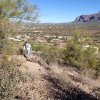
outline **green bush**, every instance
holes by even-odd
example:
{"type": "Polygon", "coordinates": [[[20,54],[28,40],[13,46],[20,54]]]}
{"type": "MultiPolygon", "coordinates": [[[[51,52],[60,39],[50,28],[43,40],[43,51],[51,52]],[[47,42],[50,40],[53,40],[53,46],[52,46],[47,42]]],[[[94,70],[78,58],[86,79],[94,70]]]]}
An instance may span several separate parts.
{"type": "Polygon", "coordinates": [[[59,58],[59,51],[56,47],[52,46],[50,47],[49,47],[48,51],[45,53],[47,54],[45,58],[45,61],[49,64],[53,62],[56,62],[59,58]]]}
{"type": "MultiPolygon", "coordinates": [[[[63,53],[64,57],[63,58],[64,61],[70,64],[76,65],[80,67],[78,68],[83,68],[81,69],[87,68],[98,69],[100,72],[99,68],[100,70],[100,55],[95,54],[96,51],[95,48],[92,47],[93,46],[94,46],[92,42],[91,43],[91,47],[90,47],[89,47],[84,50],[83,50],[82,46],[85,44],[87,44],[89,43],[85,41],[89,41],[88,40],[80,42],[79,39],[80,41],[80,37],[78,34],[78,37],[76,36],[71,40],[67,42],[67,46],[63,53]]],[[[82,40],[82,37],[81,38],[82,40]]]]}
{"type": "MultiPolygon", "coordinates": [[[[81,46],[79,42],[77,41],[76,40],[76,39],[73,39],[69,41],[68,40],[66,48],[63,52],[63,56],[64,54],[63,59],[64,61],[72,65],[75,64],[79,64],[77,63],[82,61],[83,53],[81,49],[81,46]]],[[[75,36],[75,38],[76,38],[76,37],[75,36]]],[[[79,39],[77,39],[77,40],[78,40],[79,39]]]]}

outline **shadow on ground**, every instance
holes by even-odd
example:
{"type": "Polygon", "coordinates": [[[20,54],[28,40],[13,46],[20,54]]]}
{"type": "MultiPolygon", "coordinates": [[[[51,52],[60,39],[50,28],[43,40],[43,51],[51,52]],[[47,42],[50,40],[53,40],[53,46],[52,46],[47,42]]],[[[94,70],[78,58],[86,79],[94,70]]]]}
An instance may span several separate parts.
{"type": "Polygon", "coordinates": [[[69,83],[64,84],[67,86],[65,88],[62,84],[61,86],[61,82],[57,79],[49,75],[48,76],[44,75],[43,78],[44,76],[44,80],[45,78],[48,82],[49,80],[50,86],[48,87],[49,89],[49,93],[50,91],[49,96],[50,97],[54,98],[54,100],[100,100],[95,97],[89,94],[88,94],[77,87],[74,87],[73,84],[69,83]]]}

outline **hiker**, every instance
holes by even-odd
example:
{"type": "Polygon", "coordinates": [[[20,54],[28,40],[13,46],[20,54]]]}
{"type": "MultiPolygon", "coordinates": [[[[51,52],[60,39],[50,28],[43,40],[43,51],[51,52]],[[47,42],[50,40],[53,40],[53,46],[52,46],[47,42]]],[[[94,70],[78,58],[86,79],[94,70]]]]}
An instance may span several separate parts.
{"type": "Polygon", "coordinates": [[[31,49],[31,45],[27,42],[25,42],[24,46],[25,52],[25,56],[27,60],[29,60],[31,49]]]}

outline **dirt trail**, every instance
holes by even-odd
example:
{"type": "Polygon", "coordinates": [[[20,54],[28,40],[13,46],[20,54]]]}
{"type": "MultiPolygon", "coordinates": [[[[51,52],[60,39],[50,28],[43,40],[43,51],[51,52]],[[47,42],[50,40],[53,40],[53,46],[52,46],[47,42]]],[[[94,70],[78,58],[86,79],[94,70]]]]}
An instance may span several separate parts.
{"type": "MultiPolygon", "coordinates": [[[[60,91],[58,87],[58,89],[52,86],[55,84],[56,87],[59,83],[60,82],[53,83],[50,82],[54,80],[49,77],[52,77],[52,75],[55,79],[62,80],[67,86],[67,83],[71,83],[75,88],[79,88],[82,91],[90,95],[93,95],[93,89],[97,88],[98,90],[100,87],[100,80],[98,81],[87,78],[79,74],[79,73],[72,69],[63,67],[58,67],[58,65],[49,66],[50,68],[50,70],[48,70],[43,66],[44,62],[41,60],[39,64],[40,57],[36,55],[31,55],[32,62],[28,61],[22,56],[18,55],[15,55],[11,58],[14,60],[16,60],[20,62],[21,64],[19,68],[19,70],[23,73],[27,75],[28,79],[29,80],[24,83],[21,82],[18,86],[18,97],[17,95],[16,99],[19,100],[19,97],[22,100],[75,100],[73,99],[67,99],[67,97],[61,98],[64,96],[59,97],[59,99],[55,98],[51,95],[50,96],[50,92],[54,91],[55,88],[56,91],[60,91]],[[48,79],[46,78],[48,77],[50,78],[48,79]],[[47,77],[45,77],[46,75],[47,77]]],[[[100,100],[98,99],[86,99],[87,100],[100,100]]],[[[84,99],[82,99],[82,100],[86,100],[84,99]]],[[[66,95],[65,92],[64,94],[66,95]]]]}
{"type": "Polygon", "coordinates": [[[43,79],[45,78],[41,77],[45,74],[46,76],[47,72],[46,69],[42,66],[39,64],[38,65],[38,60],[35,59],[38,59],[34,56],[30,57],[32,58],[32,63],[31,61],[27,61],[23,56],[17,55],[19,56],[15,55],[11,58],[18,60],[16,61],[21,61],[21,67],[20,65],[19,70],[23,73],[27,75],[28,79],[28,81],[24,83],[20,83],[18,86],[19,93],[18,94],[20,99],[21,96],[22,100],[47,100],[44,98],[48,98],[46,96],[47,94],[47,90],[46,92],[47,88],[46,90],[47,81],[43,79]]]}

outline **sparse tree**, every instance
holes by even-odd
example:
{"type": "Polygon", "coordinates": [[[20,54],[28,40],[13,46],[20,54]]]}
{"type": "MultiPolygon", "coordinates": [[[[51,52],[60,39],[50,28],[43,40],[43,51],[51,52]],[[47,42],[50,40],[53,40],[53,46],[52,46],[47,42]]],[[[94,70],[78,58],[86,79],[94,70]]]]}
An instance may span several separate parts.
{"type": "Polygon", "coordinates": [[[15,26],[13,26],[10,20],[10,18],[14,18],[15,20],[17,19],[21,21],[22,20],[27,20],[36,21],[37,18],[39,13],[38,7],[36,5],[32,5],[28,4],[28,1],[26,0],[0,0],[0,48],[3,47],[4,44],[3,43],[4,39],[8,36],[4,36],[8,34],[6,33],[11,33],[15,28],[15,26]]]}

